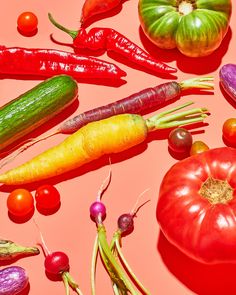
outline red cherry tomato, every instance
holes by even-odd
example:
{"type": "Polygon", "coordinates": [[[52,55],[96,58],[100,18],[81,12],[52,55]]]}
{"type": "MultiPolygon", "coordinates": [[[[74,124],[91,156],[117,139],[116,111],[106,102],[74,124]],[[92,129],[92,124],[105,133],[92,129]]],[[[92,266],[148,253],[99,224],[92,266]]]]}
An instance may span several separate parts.
{"type": "Polygon", "coordinates": [[[46,256],[44,263],[45,268],[46,272],[56,275],[57,275],[69,270],[69,259],[67,255],[64,252],[58,251],[51,253],[50,254],[46,256]]]}
{"type": "Polygon", "coordinates": [[[169,148],[173,151],[177,153],[184,153],[189,152],[190,149],[192,145],[192,141],[193,141],[191,133],[187,130],[179,127],[180,128],[176,128],[171,131],[168,138],[168,142],[169,148]]]}
{"type": "Polygon", "coordinates": [[[35,195],[35,198],[37,206],[38,207],[41,209],[49,210],[57,207],[60,203],[60,195],[58,191],[54,186],[47,184],[45,185],[43,185],[37,188],[35,195]]]}
{"type": "Polygon", "coordinates": [[[20,217],[25,216],[31,212],[34,208],[34,200],[32,195],[28,190],[24,189],[15,189],[15,190],[11,192],[7,199],[7,206],[9,211],[12,215],[20,217]]]}
{"type": "Polygon", "coordinates": [[[22,12],[24,13],[20,14],[17,20],[17,25],[19,30],[23,33],[29,33],[33,32],[37,29],[38,23],[38,19],[36,15],[34,13],[30,12],[22,12]]]}
{"type": "Polygon", "coordinates": [[[236,147],[236,118],[231,118],[229,119],[228,119],[224,122],[222,132],[223,132],[223,136],[226,141],[227,145],[231,146],[236,147]]]}

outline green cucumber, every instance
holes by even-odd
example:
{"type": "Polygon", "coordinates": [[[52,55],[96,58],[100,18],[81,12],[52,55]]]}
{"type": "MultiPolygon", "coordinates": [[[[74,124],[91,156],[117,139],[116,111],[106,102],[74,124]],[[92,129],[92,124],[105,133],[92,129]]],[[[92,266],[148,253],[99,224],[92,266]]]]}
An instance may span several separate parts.
{"type": "Polygon", "coordinates": [[[58,75],[44,81],[25,93],[16,98],[0,108],[0,151],[34,130],[49,120],[62,111],[68,106],[77,98],[78,90],[78,86],[76,82],[72,77],[65,75],[58,75]]]}

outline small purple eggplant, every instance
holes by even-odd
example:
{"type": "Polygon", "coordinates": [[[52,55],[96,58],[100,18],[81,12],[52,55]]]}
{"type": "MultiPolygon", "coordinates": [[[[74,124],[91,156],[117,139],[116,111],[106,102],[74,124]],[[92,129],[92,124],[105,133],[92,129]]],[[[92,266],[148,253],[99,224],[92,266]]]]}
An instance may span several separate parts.
{"type": "Polygon", "coordinates": [[[15,295],[24,290],[28,284],[28,277],[25,270],[21,267],[17,266],[11,266],[0,270],[0,294],[3,295],[15,295]]]}
{"type": "Polygon", "coordinates": [[[228,95],[236,102],[236,64],[225,64],[225,65],[221,67],[219,74],[220,78],[220,82],[223,88],[228,95]]]}

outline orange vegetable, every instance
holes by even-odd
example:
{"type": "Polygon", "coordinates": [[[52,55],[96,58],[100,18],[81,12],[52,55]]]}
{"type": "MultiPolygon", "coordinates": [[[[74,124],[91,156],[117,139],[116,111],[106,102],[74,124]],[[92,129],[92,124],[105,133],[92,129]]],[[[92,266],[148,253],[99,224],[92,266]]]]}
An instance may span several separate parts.
{"type": "Polygon", "coordinates": [[[103,155],[121,152],[141,143],[146,139],[148,133],[155,130],[174,127],[180,125],[190,124],[196,122],[203,121],[206,116],[205,112],[208,111],[204,108],[196,108],[168,115],[193,103],[191,102],[163,112],[145,120],[142,116],[131,114],[121,114],[100,121],[92,122],[83,127],[73,134],[69,136],[60,144],[46,151],[20,166],[0,175],[0,182],[9,185],[16,185],[38,181],[59,175],[74,169],[99,158],[103,155]]]}

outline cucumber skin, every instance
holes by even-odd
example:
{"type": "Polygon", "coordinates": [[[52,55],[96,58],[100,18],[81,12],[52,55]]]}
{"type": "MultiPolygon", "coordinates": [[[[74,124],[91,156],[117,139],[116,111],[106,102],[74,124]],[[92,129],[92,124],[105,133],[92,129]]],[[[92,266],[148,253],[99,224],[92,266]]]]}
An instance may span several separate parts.
{"type": "Polygon", "coordinates": [[[59,75],[48,79],[40,83],[30,90],[16,98],[0,108],[0,151],[40,126],[52,118],[67,107],[77,98],[78,90],[78,86],[76,82],[72,77],[65,75],[59,75]]]}

